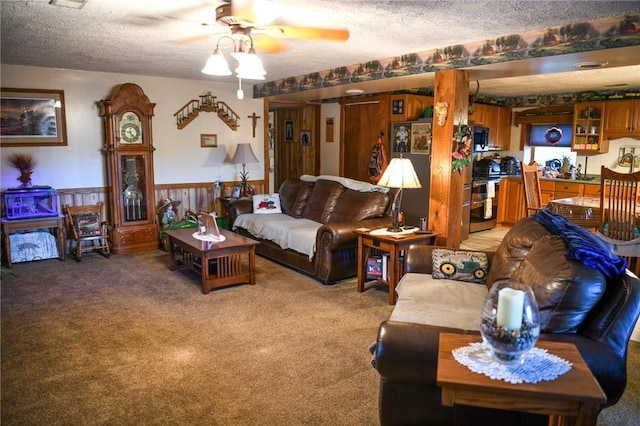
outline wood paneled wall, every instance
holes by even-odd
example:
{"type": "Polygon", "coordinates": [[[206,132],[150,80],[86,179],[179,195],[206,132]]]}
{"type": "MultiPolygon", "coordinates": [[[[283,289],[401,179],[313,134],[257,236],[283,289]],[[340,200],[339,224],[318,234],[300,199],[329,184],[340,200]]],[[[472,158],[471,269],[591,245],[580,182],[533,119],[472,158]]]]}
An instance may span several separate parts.
{"type": "Polygon", "coordinates": [[[279,188],[284,181],[290,178],[298,177],[304,174],[318,175],[320,170],[320,126],[321,104],[308,104],[307,105],[288,108],[276,109],[274,114],[275,130],[274,147],[275,151],[274,180],[274,188],[279,188]],[[293,125],[293,141],[286,141],[284,129],[286,121],[291,121],[293,125]],[[309,131],[311,138],[309,145],[302,145],[301,140],[301,131],[309,131]]]}

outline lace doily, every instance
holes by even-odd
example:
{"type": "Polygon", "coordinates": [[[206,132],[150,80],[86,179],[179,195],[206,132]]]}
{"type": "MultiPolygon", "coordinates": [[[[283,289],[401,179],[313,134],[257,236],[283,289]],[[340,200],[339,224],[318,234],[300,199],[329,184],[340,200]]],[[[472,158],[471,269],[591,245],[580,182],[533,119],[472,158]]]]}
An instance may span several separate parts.
{"type": "Polygon", "coordinates": [[[214,236],[216,235],[208,234],[200,234],[199,232],[195,232],[192,236],[196,239],[209,242],[222,242],[226,239],[224,235],[214,236]]]}
{"type": "Polygon", "coordinates": [[[489,377],[495,380],[502,380],[513,384],[522,383],[536,383],[542,381],[551,381],[564,374],[572,368],[572,363],[550,353],[544,349],[534,347],[526,354],[524,363],[520,365],[507,365],[496,362],[492,359],[489,347],[483,343],[470,343],[469,346],[454,349],[452,353],[457,362],[466,366],[472,371],[489,377]]]}

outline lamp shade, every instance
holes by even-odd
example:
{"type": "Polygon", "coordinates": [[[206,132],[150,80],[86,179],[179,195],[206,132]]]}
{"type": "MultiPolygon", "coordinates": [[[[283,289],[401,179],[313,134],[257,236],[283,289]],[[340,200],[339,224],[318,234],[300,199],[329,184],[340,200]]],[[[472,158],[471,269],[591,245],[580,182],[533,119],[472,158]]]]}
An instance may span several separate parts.
{"type": "Polygon", "coordinates": [[[399,158],[393,158],[385,170],[377,185],[393,188],[420,188],[422,187],[414,168],[410,159],[401,157],[399,158]]]}
{"type": "Polygon", "coordinates": [[[239,63],[239,65],[235,71],[239,78],[258,80],[265,80],[266,71],[265,71],[260,59],[252,48],[249,53],[243,54],[240,56],[235,56],[239,63]]]}
{"type": "Polygon", "coordinates": [[[260,161],[258,159],[253,152],[250,143],[239,143],[231,161],[231,163],[236,164],[256,163],[260,161]]]}
{"type": "Polygon", "coordinates": [[[227,62],[221,52],[217,47],[215,52],[209,57],[204,67],[201,72],[205,74],[220,76],[227,76],[232,74],[227,62]]]}

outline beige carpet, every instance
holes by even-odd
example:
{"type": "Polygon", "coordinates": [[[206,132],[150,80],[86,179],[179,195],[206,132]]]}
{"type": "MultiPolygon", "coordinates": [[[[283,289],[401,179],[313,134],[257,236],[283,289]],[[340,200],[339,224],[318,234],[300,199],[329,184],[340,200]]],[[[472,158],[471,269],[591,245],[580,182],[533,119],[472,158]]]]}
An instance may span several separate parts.
{"type": "MultiPolygon", "coordinates": [[[[375,340],[379,324],[391,314],[386,288],[374,288],[357,294],[354,279],[329,287],[258,257],[256,286],[234,286],[202,295],[197,277],[190,271],[170,272],[166,267],[167,254],[158,250],[141,254],[113,256],[109,259],[88,253],[82,262],[52,260],[14,265],[17,277],[2,274],[1,421],[3,425],[183,424],[208,425],[377,425],[378,376],[371,366],[367,346],[375,340]]],[[[631,394],[633,399],[608,410],[605,425],[629,424],[623,419],[638,418],[639,344],[634,345],[631,394]]]]}
{"type": "Polygon", "coordinates": [[[109,259],[90,254],[81,262],[52,260],[14,266],[19,278],[3,275],[2,290],[2,424],[239,424],[376,424],[377,416],[378,375],[369,363],[368,345],[375,340],[379,323],[391,314],[386,292],[375,290],[357,294],[354,279],[329,288],[263,259],[257,259],[257,286],[240,285],[202,295],[196,276],[190,271],[170,272],[165,265],[168,254],[157,251],[134,255],[116,255],[109,259]]]}

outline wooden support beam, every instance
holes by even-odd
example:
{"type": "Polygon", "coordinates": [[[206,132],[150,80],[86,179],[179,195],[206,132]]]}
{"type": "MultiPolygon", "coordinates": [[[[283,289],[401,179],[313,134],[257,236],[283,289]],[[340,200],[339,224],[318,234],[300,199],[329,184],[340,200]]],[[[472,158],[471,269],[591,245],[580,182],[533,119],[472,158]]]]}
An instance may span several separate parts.
{"type": "Polygon", "coordinates": [[[463,70],[448,70],[436,73],[435,86],[433,130],[432,144],[429,209],[429,227],[435,232],[442,233],[436,243],[455,248],[459,247],[461,239],[461,229],[464,175],[466,168],[460,173],[451,171],[452,155],[454,144],[454,135],[456,127],[468,123],[468,107],[469,81],[468,72],[463,70]],[[442,111],[439,107],[446,108],[446,118],[441,116],[439,121],[438,113],[442,111]]]}

